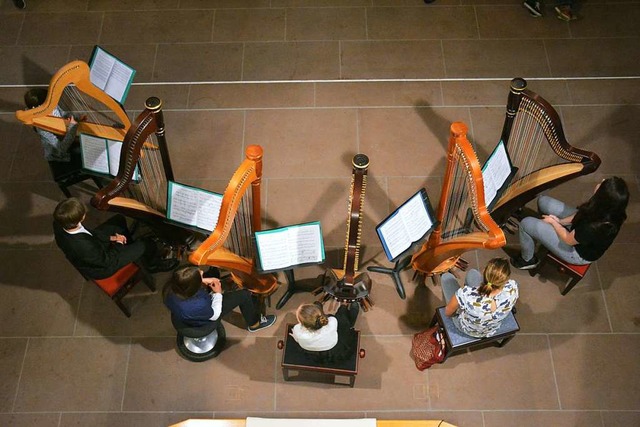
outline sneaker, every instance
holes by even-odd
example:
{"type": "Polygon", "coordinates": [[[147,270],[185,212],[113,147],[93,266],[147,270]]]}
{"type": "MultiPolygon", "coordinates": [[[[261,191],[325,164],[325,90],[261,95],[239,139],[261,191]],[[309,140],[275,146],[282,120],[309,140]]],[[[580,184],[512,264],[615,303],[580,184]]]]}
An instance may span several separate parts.
{"type": "Polygon", "coordinates": [[[510,259],[511,265],[516,268],[522,270],[530,270],[535,268],[540,264],[539,260],[534,256],[530,261],[526,261],[520,256],[510,259]]]}
{"type": "Polygon", "coordinates": [[[535,0],[525,0],[523,4],[523,5],[529,12],[533,17],[541,17],[542,13],[541,9],[540,2],[535,0]]]}
{"type": "Polygon", "coordinates": [[[275,315],[261,315],[259,324],[255,327],[247,327],[248,331],[251,332],[256,332],[263,329],[267,328],[271,326],[276,322],[277,316],[275,315]]]}
{"type": "Polygon", "coordinates": [[[577,16],[573,14],[573,13],[570,6],[568,5],[560,5],[562,6],[557,6],[553,9],[555,9],[557,18],[561,20],[569,22],[577,19],[577,16]]]}

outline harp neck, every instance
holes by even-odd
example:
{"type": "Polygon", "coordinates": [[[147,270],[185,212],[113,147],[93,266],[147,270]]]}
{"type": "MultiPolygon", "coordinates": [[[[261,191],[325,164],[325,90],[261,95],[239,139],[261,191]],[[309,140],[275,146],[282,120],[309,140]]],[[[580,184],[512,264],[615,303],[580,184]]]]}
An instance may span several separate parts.
{"type": "Polygon", "coordinates": [[[349,214],[347,224],[346,242],[344,264],[344,279],[345,285],[354,285],[354,278],[358,267],[360,251],[360,246],[362,222],[362,213],[363,209],[369,160],[367,156],[363,154],[357,154],[352,161],[353,166],[351,192],[349,202],[349,214]]]}

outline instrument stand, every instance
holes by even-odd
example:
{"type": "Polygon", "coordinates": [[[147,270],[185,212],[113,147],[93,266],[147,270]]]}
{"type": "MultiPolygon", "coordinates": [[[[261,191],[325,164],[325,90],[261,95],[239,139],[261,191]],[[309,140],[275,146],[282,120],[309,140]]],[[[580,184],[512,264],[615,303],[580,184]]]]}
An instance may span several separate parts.
{"type": "Polygon", "coordinates": [[[295,293],[300,292],[311,292],[311,289],[301,286],[297,285],[294,277],[294,273],[293,269],[288,269],[283,271],[287,280],[288,287],[284,295],[281,297],[276,305],[276,309],[281,309],[286,303],[295,293]]]}
{"type": "Polygon", "coordinates": [[[411,262],[411,257],[410,255],[396,261],[394,267],[390,268],[375,266],[371,266],[367,267],[368,271],[381,273],[391,275],[394,281],[396,288],[397,292],[401,299],[406,299],[406,296],[403,284],[400,276],[400,272],[407,268],[411,262]]]}

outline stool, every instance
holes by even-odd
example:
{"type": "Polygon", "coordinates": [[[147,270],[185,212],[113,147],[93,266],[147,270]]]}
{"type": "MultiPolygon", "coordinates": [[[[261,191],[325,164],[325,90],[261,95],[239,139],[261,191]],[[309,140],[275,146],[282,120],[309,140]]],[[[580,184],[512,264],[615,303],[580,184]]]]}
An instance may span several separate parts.
{"type": "Polygon", "coordinates": [[[344,376],[349,378],[348,386],[354,387],[355,382],[355,378],[358,372],[359,359],[365,357],[366,353],[364,349],[360,349],[360,331],[356,330],[356,345],[353,352],[347,360],[335,362],[325,362],[321,363],[312,359],[308,352],[301,348],[295,340],[290,334],[294,325],[292,324],[287,324],[285,340],[280,340],[277,345],[279,349],[284,349],[281,365],[283,372],[284,381],[290,381],[290,371],[299,371],[299,375],[303,371],[316,373],[325,378],[328,377],[332,379],[332,383],[336,384],[336,380],[338,376],[344,376]]]}
{"type": "Polygon", "coordinates": [[[122,299],[138,282],[143,281],[149,289],[155,292],[156,290],[154,282],[150,275],[136,264],[132,262],[124,266],[111,276],[104,279],[91,279],[94,283],[104,291],[118,306],[127,317],[131,317],[131,312],[124,304],[122,299]]]}
{"type": "Polygon", "coordinates": [[[488,337],[480,338],[467,335],[458,330],[451,317],[445,315],[445,306],[437,308],[431,322],[430,326],[434,326],[437,322],[442,328],[445,339],[446,350],[443,362],[451,355],[466,349],[493,342],[498,347],[503,347],[506,343],[512,339],[519,330],[519,325],[512,311],[502,322],[499,329],[495,335],[488,337]]]}
{"type": "Polygon", "coordinates": [[[204,325],[195,327],[187,325],[172,315],[171,319],[173,325],[177,332],[177,337],[176,339],[178,352],[186,359],[195,362],[202,362],[218,356],[226,344],[226,331],[221,321],[209,322],[204,325]]]}
{"type": "Polygon", "coordinates": [[[587,272],[591,264],[579,265],[571,264],[561,259],[550,252],[549,252],[542,259],[535,271],[537,272],[542,266],[548,262],[554,265],[559,272],[568,276],[569,277],[561,293],[564,296],[582,279],[587,272]]]}

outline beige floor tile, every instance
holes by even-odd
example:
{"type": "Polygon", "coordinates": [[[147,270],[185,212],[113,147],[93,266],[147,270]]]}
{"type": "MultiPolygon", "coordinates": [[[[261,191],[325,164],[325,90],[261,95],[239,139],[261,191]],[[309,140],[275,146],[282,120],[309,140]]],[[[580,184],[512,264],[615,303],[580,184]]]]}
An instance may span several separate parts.
{"type": "Polygon", "coordinates": [[[535,40],[442,40],[446,77],[451,78],[476,77],[496,77],[511,78],[515,76],[546,77],[550,75],[543,41],[535,40]]]}
{"type": "Polygon", "coordinates": [[[367,0],[271,0],[271,6],[274,7],[314,7],[346,7],[369,6],[371,2],[367,0]]]}
{"type": "Polygon", "coordinates": [[[3,181],[7,181],[10,176],[11,169],[17,149],[21,145],[15,142],[19,141],[22,133],[26,133],[27,129],[16,120],[13,114],[0,115],[0,134],[3,138],[0,138],[0,148],[4,154],[0,160],[0,176],[3,181]]]}
{"type": "Polygon", "coordinates": [[[286,16],[286,39],[298,41],[339,40],[350,40],[365,39],[367,34],[366,27],[366,16],[364,8],[351,7],[353,8],[297,8],[287,9],[286,16]]]}
{"type": "Polygon", "coordinates": [[[366,107],[389,106],[442,106],[442,92],[440,83],[432,82],[371,82],[357,83],[346,82],[342,83],[317,83],[316,88],[316,107],[344,107],[359,106],[366,107]]]}
{"type": "Polygon", "coordinates": [[[456,7],[419,8],[409,7],[375,7],[367,9],[367,35],[369,40],[414,40],[437,39],[475,39],[479,37],[476,27],[476,16],[473,8],[466,6],[456,7]]]}
{"type": "Polygon", "coordinates": [[[24,20],[24,14],[5,14],[0,16],[0,27],[4,28],[0,38],[0,45],[15,45],[18,39],[19,34],[24,20]]]}
{"type": "Polygon", "coordinates": [[[635,24],[640,18],[640,5],[632,3],[624,4],[624,3],[615,7],[605,4],[591,4],[585,5],[580,10],[580,16],[585,18],[580,20],[571,29],[572,36],[576,38],[589,37],[640,37],[640,32],[635,24]]]}
{"type": "Polygon", "coordinates": [[[104,16],[103,29],[100,35],[100,43],[106,45],[111,44],[168,43],[210,42],[213,25],[213,11],[173,11],[117,12],[106,12],[104,16]]]}
{"type": "Polygon", "coordinates": [[[165,82],[218,81],[241,80],[242,74],[242,45],[237,43],[195,43],[178,45],[166,44],[159,45],[156,63],[154,68],[153,81],[158,82],[165,82]]]}
{"type": "Polygon", "coordinates": [[[522,4],[511,4],[507,6],[477,6],[475,9],[477,15],[480,39],[532,39],[565,38],[569,37],[571,33],[568,26],[564,25],[556,19],[550,19],[550,17],[544,17],[547,19],[533,19],[526,9],[523,9],[522,4]]]}
{"type": "Polygon", "coordinates": [[[217,42],[238,41],[281,41],[285,39],[285,9],[222,9],[216,11],[213,29],[213,41],[217,42]]]}
{"type": "Polygon", "coordinates": [[[89,0],[88,3],[89,10],[111,11],[114,10],[143,10],[172,9],[177,8],[180,0],[122,0],[118,2],[112,2],[108,0],[89,0]]]}
{"type": "Polygon", "coordinates": [[[634,38],[606,38],[598,39],[592,38],[588,39],[554,40],[553,39],[544,41],[552,76],[556,77],[593,76],[620,76],[639,75],[640,65],[635,59],[640,53],[640,47],[634,38]],[[593,54],[598,51],[598,55],[593,54]]]}
{"type": "Polygon", "coordinates": [[[560,402],[564,410],[594,409],[607,410],[636,410],[639,406],[639,384],[636,380],[638,376],[637,349],[640,344],[640,339],[637,335],[619,334],[599,334],[595,335],[566,335],[550,336],[552,355],[560,402]],[[598,348],[612,350],[604,352],[593,351],[598,348]]]}
{"type": "Polygon", "coordinates": [[[640,87],[635,80],[619,80],[613,79],[604,81],[600,80],[596,81],[586,80],[571,80],[567,81],[573,103],[577,105],[586,104],[637,104],[640,99],[640,87]]]}
{"type": "MultiPolygon", "coordinates": [[[[481,81],[447,81],[442,83],[444,100],[444,105],[467,105],[488,106],[503,106],[506,113],[506,103],[508,94],[510,90],[511,79],[503,79],[505,80],[481,81]]],[[[529,81],[527,88],[537,93],[544,94],[543,98],[553,105],[560,103],[565,104],[570,102],[569,93],[565,82],[555,81],[529,81]]]]}
{"type": "Polygon", "coordinates": [[[19,383],[21,371],[28,340],[24,338],[15,339],[11,338],[3,338],[0,342],[2,344],[0,347],[0,378],[2,379],[0,389],[0,409],[4,412],[12,412],[15,399],[19,383]]]}
{"type": "MultiPolygon", "coordinates": [[[[10,124],[17,125],[14,114],[16,110],[25,108],[24,105],[23,96],[25,92],[25,89],[21,87],[5,87],[0,89],[0,112],[9,114],[0,116],[0,121],[3,127],[10,124]]],[[[5,132],[4,127],[2,132],[5,132]]]]}
{"type": "MultiPolygon", "coordinates": [[[[176,109],[184,109],[188,106],[188,101],[190,86],[186,85],[173,86],[157,85],[133,85],[126,99],[125,107],[131,117],[134,117],[142,111],[145,107],[147,99],[152,96],[160,98],[162,102],[162,106],[164,111],[176,109]]],[[[170,136],[171,129],[167,130],[170,136]]]]}
{"type": "Polygon", "coordinates": [[[484,413],[484,422],[486,427],[494,427],[512,425],[516,425],[524,427],[529,426],[551,425],[559,427],[582,426],[589,426],[598,427],[602,425],[600,413],[595,411],[586,412],[568,411],[489,411],[484,413]]]}
{"type": "Polygon", "coordinates": [[[244,144],[259,144],[265,149],[264,176],[270,178],[286,178],[303,177],[307,178],[324,177],[350,177],[352,170],[351,162],[354,155],[359,151],[357,145],[357,112],[353,109],[305,109],[301,110],[260,110],[246,112],[245,135],[244,144]],[[287,153],[286,157],[279,153],[287,153]]]}
{"type": "MultiPolygon", "coordinates": [[[[185,9],[209,9],[213,8],[217,9],[230,8],[262,8],[270,6],[270,0],[180,0],[180,8],[185,9]]],[[[277,7],[275,4],[273,7],[277,7]]]]}
{"type": "MultiPolygon", "coordinates": [[[[37,12],[58,12],[64,8],[68,8],[68,10],[81,11],[86,11],[89,0],[51,0],[49,1],[34,1],[29,4],[27,9],[28,13],[32,11],[37,12]]],[[[16,10],[12,4],[11,9],[16,10]]],[[[6,2],[7,6],[12,2],[6,2]]]]}
{"type": "Polygon", "coordinates": [[[279,42],[277,43],[246,43],[244,47],[243,68],[242,80],[252,81],[257,80],[299,80],[322,79],[340,79],[339,46],[337,42],[279,42]]]}
{"type": "Polygon", "coordinates": [[[16,64],[11,67],[4,67],[0,68],[0,84],[48,84],[53,74],[66,63],[69,50],[67,46],[7,46],[5,47],[0,47],[0,55],[5,63],[9,63],[16,64]]]}
{"type": "Polygon", "coordinates": [[[59,413],[46,413],[42,414],[0,414],[0,424],[15,427],[55,427],[59,426],[59,421],[60,417],[59,413]]]}
{"type": "Polygon", "coordinates": [[[189,97],[189,106],[194,109],[205,108],[276,108],[299,107],[314,107],[314,85],[310,83],[272,84],[274,83],[265,84],[261,83],[249,84],[238,84],[198,85],[191,86],[189,97]]]}
{"type": "Polygon", "coordinates": [[[440,43],[436,41],[346,41],[341,43],[340,56],[340,77],[344,79],[392,79],[415,78],[441,78],[445,76],[445,71],[440,43]]]}
{"type": "Polygon", "coordinates": [[[95,44],[99,40],[102,21],[102,14],[93,12],[71,12],[63,13],[42,13],[26,14],[23,26],[25,29],[34,28],[46,28],[47,32],[37,31],[22,31],[18,40],[18,44],[23,45],[42,45],[79,44],[95,44]],[[83,25],[77,25],[78,22],[83,22],[83,25]]]}
{"type": "Polygon", "coordinates": [[[264,338],[260,335],[252,335],[251,337],[228,339],[226,347],[214,361],[197,364],[184,360],[175,352],[175,338],[150,338],[137,340],[132,347],[127,375],[126,396],[124,403],[124,411],[157,411],[161,410],[178,411],[244,411],[269,410],[273,408],[274,378],[276,347],[276,340],[272,338],[264,338]]]}
{"type": "Polygon", "coordinates": [[[608,427],[630,425],[634,425],[640,423],[640,411],[621,412],[609,411],[602,411],[603,427],[608,427]]]}
{"type": "Polygon", "coordinates": [[[446,360],[444,364],[433,367],[428,371],[431,409],[482,409],[486,410],[497,409],[559,409],[553,372],[553,364],[547,342],[547,337],[542,335],[529,335],[519,334],[503,348],[491,347],[479,349],[466,354],[457,354],[446,360]],[[501,399],[487,400],[484,392],[488,388],[497,387],[505,381],[508,374],[509,393],[501,395],[501,399]]]}
{"type": "Polygon", "coordinates": [[[129,349],[129,339],[106,338],[31,338],[26,356],[15,406],[15,412],[35,412],[56,410],[69,411],[120,411],[124,393],[124,387],[129,349]]]}

